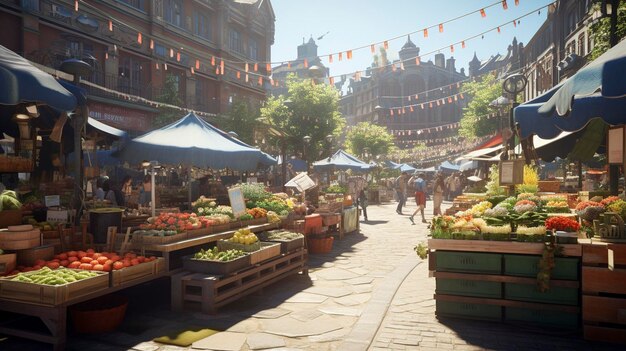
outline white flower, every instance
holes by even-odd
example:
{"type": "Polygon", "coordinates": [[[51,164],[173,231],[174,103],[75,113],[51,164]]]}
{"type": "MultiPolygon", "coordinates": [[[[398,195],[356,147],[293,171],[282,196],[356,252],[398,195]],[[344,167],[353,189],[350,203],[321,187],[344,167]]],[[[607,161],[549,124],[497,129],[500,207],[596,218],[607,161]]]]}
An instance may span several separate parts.
{"type": "Polygon", "coordinates": [[[197,209],[198,213],[200,214],[204,213],[204,208],[201,207],[197,209]]]}

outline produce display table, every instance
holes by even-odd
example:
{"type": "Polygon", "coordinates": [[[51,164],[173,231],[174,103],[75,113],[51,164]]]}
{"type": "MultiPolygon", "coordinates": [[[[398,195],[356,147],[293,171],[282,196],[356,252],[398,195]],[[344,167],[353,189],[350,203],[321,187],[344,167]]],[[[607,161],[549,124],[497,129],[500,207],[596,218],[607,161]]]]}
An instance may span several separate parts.
{"type": "Polygon", "coordinates": [[[585,339],[591,340],[626,344],[626,244],[614,244],[590,240],[579,240],[582,244],[582,304],[583,310],[582,315],[584,335],[585,339]],[[612,263],[608,256],[612,255],[612,263]]]}
{"type": "Polygon", "coordinates": [[[579,328],[580,303],[580,266],[581,246],[577,244],[561,245],[564,257],[555,257],[555,263],[549,282],[549,289],[545,292],[540,292],[537,288],[538,265],[543,251],[544,243],[496,242],[492,241],[431,239],[428,243],[429,251],[429,269],[436,280],[436,315],[443,316],[511,322],[553,327],[572,330],[579,328]]]}
{"type": "Polygon", "coordinates": [[[284,254],[272,259],[247,267],[232,274],[224,276],[190,272],[186,271],[172,276],[171,295],[172,310],[182,312],[185,302],[199,302],[203,313],[215,314],[218,308],[233,302],[286,277],[301,272],[308,276],[307,252],[304,248],[300,250],[284,254]]]}
{"type": "Polygon", "coordinates": [[[86,301],[137,285],[145,283],[165,276],[170,273],[163,271],[155,275],[151,275],[130,281],[121,285],[94,291],[76,298],[68,300],[61,304],[52,306],[20,302],[4,299],[0,299],[0,310],[17,314],[31,316],[39,318],[45,325],[47,332],[38,330],[28,330],[24,328],[24,323],[19,323],[21,316],[9,321],[3,320],[0,326],[0,334],[20,337],[45,343],[52,344],[55,351],[65,350],[66,340],[67,316],[67,308],[75,304],[86,301]],[[20,326],[11,326],[11,322],[16,322],[20,326]]]}
{"type": "Polygon", "coordinates": [[[357,206],[352,206],[350,207],[345,207],[342,212],[342,218],[340,231],[339,236],[340,239],[343,239],[344,234],[353,232],[359,230],[359,210],[357,206]]]}
{"type": "MultiPolygon", "coordinates": [[[[174,260],[174,258],[182,258],[182,256],[189,255],[197,252],[200,246],[215,242],[221,239],[227,239],[233,236],[235,230],[223,231],[225,232],[211,234],[167,244],[150,244],[142,246],[143,250],[151,252],[158,252],[165,260],[165,267],[169,270],[180,268],[180,266],[174,265],[179,263],[180,260],[174,260]]],[[[249,229],[255,233],[279,228],[279,224],[271,223],[261,224],[263,225],[250,226],[249,229]]],[[[138,247],[137,249],[142,249],[138,247]]]]}

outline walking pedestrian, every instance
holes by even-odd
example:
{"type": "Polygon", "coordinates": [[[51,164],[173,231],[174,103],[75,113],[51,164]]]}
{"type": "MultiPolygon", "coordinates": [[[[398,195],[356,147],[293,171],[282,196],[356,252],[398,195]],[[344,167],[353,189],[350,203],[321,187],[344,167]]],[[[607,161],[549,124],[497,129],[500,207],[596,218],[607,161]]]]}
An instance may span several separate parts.
{"type": "Polygon", "coordinates": [[[361,208],[363,213],[365,222],[369,221],[368,220],[367,211],[368,201],[367,197],[366,188],[365,188],[360,191],[358,198],[358,204],[361,208]]]}
{"type": "Polygon", "coordinates": [[[403,172],[396,180],[395,189],[396,187],[396,192],[398,199],[398,205],[395,211],[400,215],[402,215],[402,207],[405,206],[406,198],[406,193],[408,172],[403,172]]]}
{"type": "Polygon", "coordinates": [[[427,186],[424,173],[419,173],[417,177],[414,182],[415,195],[415,199],[417,208],[409,218],[413,225],[414,223],[415,225],[414,218],[418,212],[421,213],[422,223],[427,223],[425,218],[424,211],[426,204],[426,196],[427,186]]]}
{"type": "Polygon", "coordinates": [[[441,209],[441,205],[443,200],[443,195],[446,189],[446,188],[442,174],[438,174],[435,180],[435,183],[433,187],[433,216],[442,215],[441,209]]]}

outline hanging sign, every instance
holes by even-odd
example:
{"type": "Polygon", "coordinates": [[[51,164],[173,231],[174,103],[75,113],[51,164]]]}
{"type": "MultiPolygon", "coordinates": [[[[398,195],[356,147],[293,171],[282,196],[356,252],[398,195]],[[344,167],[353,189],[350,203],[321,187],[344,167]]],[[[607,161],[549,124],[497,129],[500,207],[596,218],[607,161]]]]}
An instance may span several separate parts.
{"type": "Polygon", "coordinates": [[[499,168],[499,181],[500,185],[515,185],[523,183],[523,175],[524,159],[515,159],[517,160],[500,161],[499,168]]]}
{"type": "Polygon", "coordinates": [[[303,192],[311,188],[315,187],[315,182],[306,174],[308,173],[300,173],[285,184],[285,186],[291,187],[295,187],[298,191],[303,192]]]}
{"type": "Polygon", "coordinates": [[[624,161],[624,126],[618,126],[609,128],[608,133],[608,145],[607,149],[608,163],[611,164],[617,164],[621,165],[624,161]]]}
{"type": "Polygon", "coordinates": [[[240,187],[236,187],[228,189],[228,193],[230,202],[234,217],[237,218],[245,214],[246,214],[246,208],[242,190],[240,187]]]}

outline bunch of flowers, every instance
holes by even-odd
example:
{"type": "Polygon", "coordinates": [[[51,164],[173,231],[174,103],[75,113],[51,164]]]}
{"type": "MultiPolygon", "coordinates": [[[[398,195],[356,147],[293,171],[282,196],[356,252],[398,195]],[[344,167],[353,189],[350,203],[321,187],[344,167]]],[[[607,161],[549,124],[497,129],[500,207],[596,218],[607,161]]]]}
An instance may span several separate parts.
{"type": "Polygon", "coordinates": [[[161,213],[159,216],[150,218],[147,224],[140,225],[141,230],[142,229],[171,230],[175,230],[179,232],[207,227],[214,224],[215,222],[209,218],[198,216],[194,213],[161,213]]]}
{"type": "Polygon", "coordinates": [[[517,197],[518,200],[532,200],[536,199],[536,198],[535,194],[531,193],[519,193],[517,197]]]}
{"type": "Polygon", "coordinates": [[[547,202],[546,207],[568,207],[568,203],[564,201],[556,201],[552,200],[547,202]]]}
{"type": "Polygon", "coordinates": [[[271,193],[266,191],[264,185],[260,183],[243,183],[236,186],[241,188],[244,199],[250,202],[254,203],[265,200],[271,197],[272,195],[271,193]]]}
{"type": "Polygon", "coordinates": [[[212,199],[210,199],[202,195],[196,201],[192,202],[192,206],[195,212],[196,210],[200,208],[212,208],[217,206],[216,202],[212,199]]]}
{"type": "Polygon", "coordinates": [[[508,234],[512,232],[510,224],[506,224],[508,225],[498,226],[483,225],[480,229],[482,233],[493,234],[508,234]]]}
{"type": "Polygon", "coordinates": [[[615,202],[620,200],[621,199],[617,196],[609,196],[601,201],[601,204],[605,206],[607,206],[615,202]]]}
{"type": "Polygon", "coordinates": [[[509,211],[508,209],[503,206],[497,206],[491,209],[487,209],[484,213],[484,216],[491,217],[503,217],[508,215],[509,211]]]}
{"type": "Polygon", "coordinates": [[[578,204],[575,209],[576,214],[581,218],[589,222],[591,222],[599,217],[605,210],[604,205],[598,202],[590,201],[583,201],[578,204]]]}
{"type": "Polygon", "coordinates": [[[577,221],[567,217],[551,217],[546,220],[545,225],[547,230],[563,231],[568,232],[575,232],[580,229],[580,225],[577,221]]]}
{"type": "Polygon", "coordinates": [[[528,200],[520,200],[515,204],[513,208],[515,212],[519,214],[532,211],[536,211],[537,209],[537,205],[535,202],[528,200]]]}
{"type": "Polygon", "coordinates": [[[488,201],[483,201],[475,205],[470,209],[464,212],[464,215],[470,215],[474,217],[478,217],[483,215],[484,212],[492,207],[492,203],[488,201]]]}
{"type": "Polygon", "coordinates": [[[545,234],[546,230],[545,226],[530,227],[524,226],[518,226],[515,232],[519,235],[540,235],[545,234]]]}

